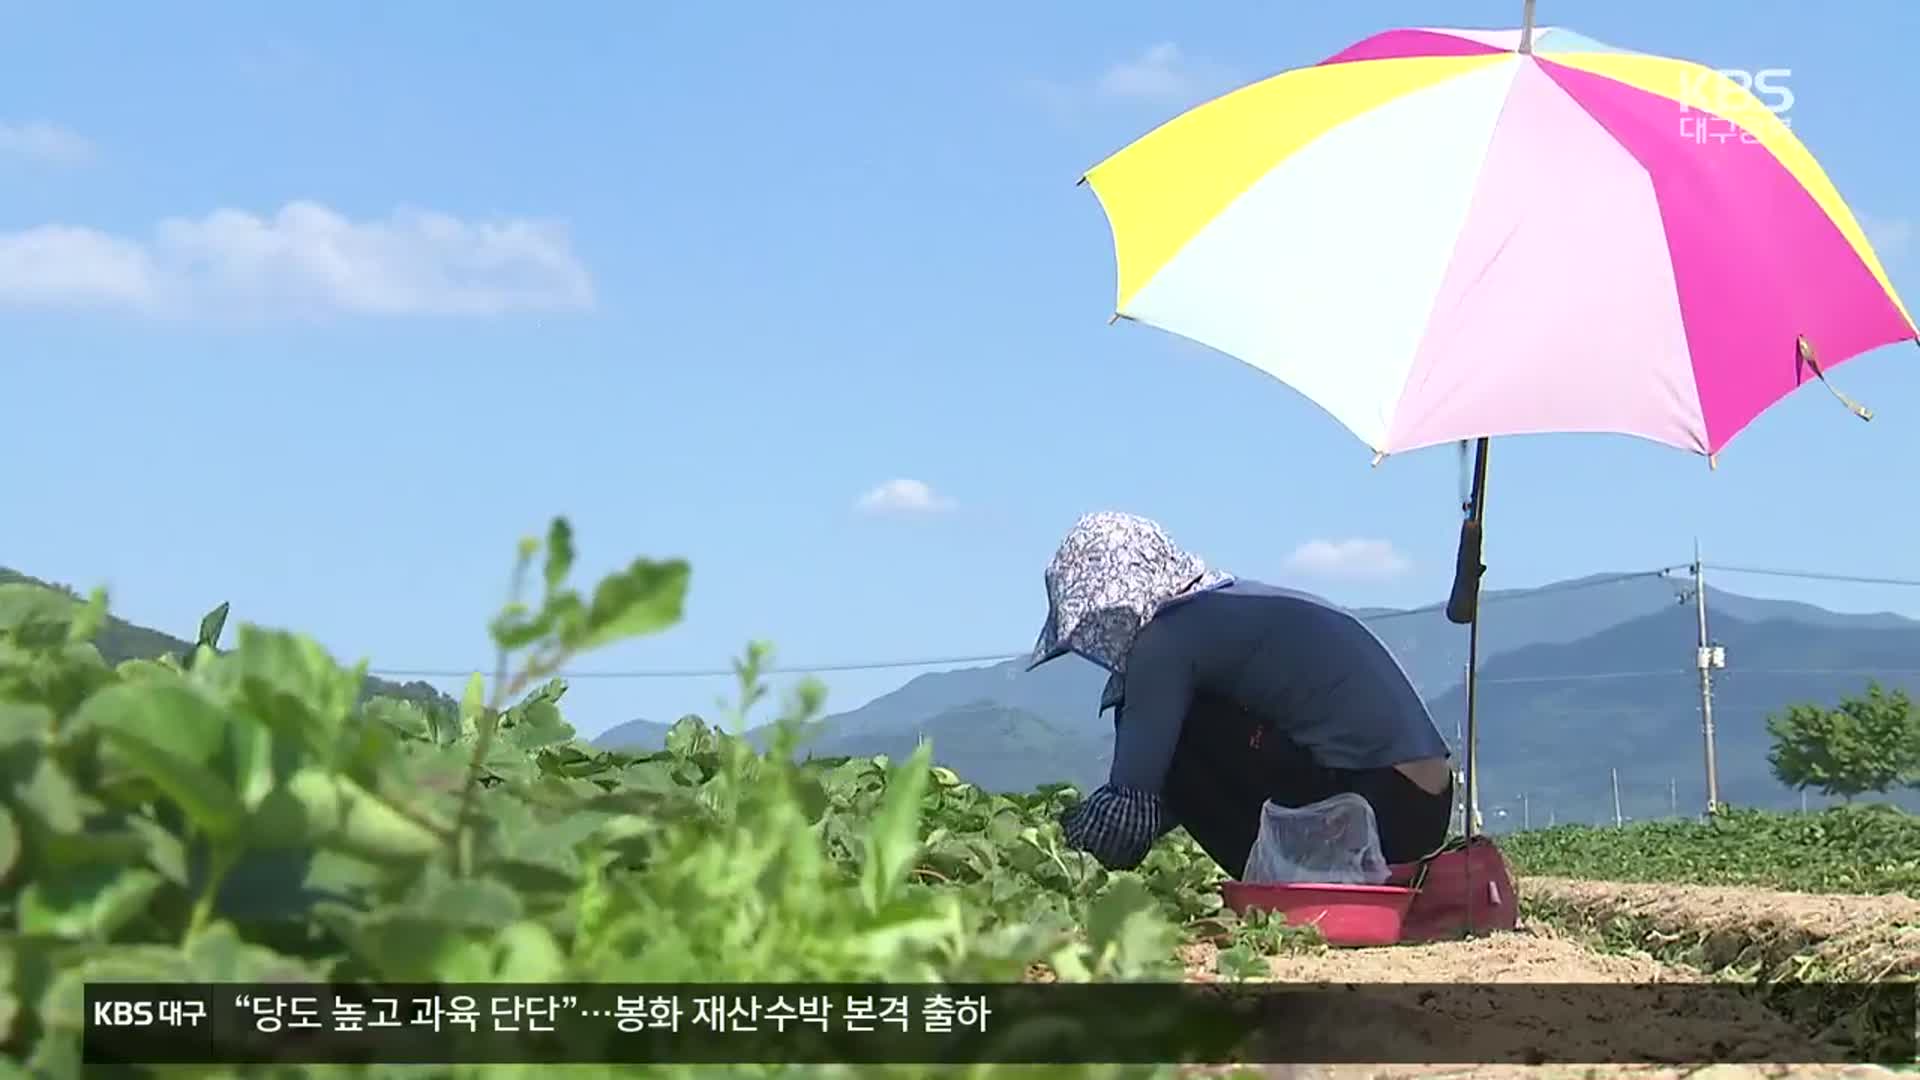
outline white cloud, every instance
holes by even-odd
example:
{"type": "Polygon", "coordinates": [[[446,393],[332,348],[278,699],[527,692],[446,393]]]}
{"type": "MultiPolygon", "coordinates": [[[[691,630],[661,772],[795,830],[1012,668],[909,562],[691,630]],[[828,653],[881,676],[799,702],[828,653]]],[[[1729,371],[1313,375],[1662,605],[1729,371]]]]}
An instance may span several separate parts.
{"type": "Polygon", "coordinates": [[[197,219],[172,218],[156,224],[149,239],[120,236],[85,227],[46,225],[0,235],[0,305],[47,307],[111,307],[172,316],[215,314],[302,316],[333,314],[470,316],[590,308],[595,300],[590,275],[574,254],[563,226],[535,220],[468,221],[431,211],[401,210],[384,219],[356,221],[315,202],[295,201],[268,217],[226,208],[197,219]]]}
{"type": "Polygon", "coordinates": [[[1876,216],[1858,215],[1859,222],[1878,255],[1885,261],[1897,260],[1905,255],[1910,245],[1912,232],[1912,220],[1904,217],[1881,218],[1876,216]]]}
{"type": "Polygon", "coordinates": [[[90,229],[46,224],[19,232],[0,234],[0,302],[21,306],[60,306],[69,304],[140,307],[152,304],[155,272],[148,252],[139,245],[90,229]]]}
{"type": "Polygon", "coordinates": [[[1095,91],[1101,97],[1118,100],[1142,100],[1156,102],[1180,101],[1195,98],[1212,89],[1222,73],[1211,65],[1188,58],[1175,43],[1163,42],[1151,46],[1135,58],[1117,63],[1104,72],[1095,85],[1095,91]]]}
{"type": "Polygon", "coordinates": [[[0,122],[0,156],[14,157],[45,164],[66,165],[86,164],[95,157],[95,149],[90,141],[76,133],[56,125],[39,122],[16,124],[0,122]]]}
{"type": "Polygon", "coordinates": [[[1238,81],[1229,69],[1186,54],[1176,43],[1164,42],[1152,45],[1134,57],[1112,64],[1089,84],[1074,84],[1043,80],[1030,81],[1028,90],[1059,116],[1077,113],[1084,105],[1104,103],[1146,104],[1186,108],[1231,89],[1238,81]]]}
{"type": "Polygon", "coordinates": [[[1294,572],[1321,577],[1378,579],[1396,577],[1410,569],[1411,563],[1386,540],[1357,538],[1342,540],[1311,540],[1299,546],[1288,556],[1287,567],[1294,572]]]}
{"type": "Polygon", "coordinates": [[[953,510],[957,504],[953,500],[938,494],[928,485],[918,480],[899,478],[882,483],[864,494],[856,501],[855,508],[863,513],[878,514],[935,514],[953,510]]]}

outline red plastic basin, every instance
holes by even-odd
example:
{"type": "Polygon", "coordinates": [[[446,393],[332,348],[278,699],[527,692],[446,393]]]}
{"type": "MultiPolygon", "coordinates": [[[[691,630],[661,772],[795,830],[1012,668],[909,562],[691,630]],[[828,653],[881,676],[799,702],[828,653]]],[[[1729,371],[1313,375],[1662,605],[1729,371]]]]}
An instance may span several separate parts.
{"type": "Polygon", "coordinates": [[[1235,912],[1263,911],[1280,913],[1289,925],[1316,925],[1328,945],[1353,947],[1391,945],[1400,942],[1404,918],[1415,894],[1414,889],[1389,885],[1314,884],[1252,884],[1232,881],[1221,884],[1224,903],[1235,912]]]}

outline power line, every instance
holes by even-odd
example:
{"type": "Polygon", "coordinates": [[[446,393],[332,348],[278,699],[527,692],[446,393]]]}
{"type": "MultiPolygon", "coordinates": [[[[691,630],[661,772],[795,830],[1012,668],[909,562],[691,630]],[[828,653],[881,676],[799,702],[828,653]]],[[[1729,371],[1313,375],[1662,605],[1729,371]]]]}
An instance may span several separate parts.
{"type": "Polygon", "coordinates": [[[1568,674],[1482,678],[1476,680],[1483,685],[1596,681],[1626,678],[1643,678],[1679,675],[1693,676],[1694,670],[1686,668],[1670,669],[1568,674]]]}
{"type": "MultiPolygon", "coordinates": [[[[935,657],[844,662],[808,665],[778,665],[764,669],[767,674],[814,674],[994,663],[1024,658],[1027,651],[935,657]]],[[[1549,585],[1529,590],[1486,594],[1482,603],[1495,603],[1593,588],[1649,577],[1661,577],[1690,567],[1685,563],[1645,570],[1619,573],[1549,585]]],[[[1716,571],[1837,582],[1920,587],[1920,580],[1785,569],[1705,564],[1716,571]]],[[[572,679],[637,679],[731,677],[737,673],[731,668],[647,669],[559,672],[560,677],[572,679]]],[[[1565,682],[1665,676],[1676,672],[1665,670],[1484,678],[1478,681],[1487,684],[1565,682]]],[[[1741,674],[1862,675],[1885,674],[1920,674],[1920,669],[1881,668],[1865,669],[1740,669],[1741,674]]],[[[370,669],[368,673],[387,678],[467,678],[477,669],[370,669]]],[[[1362,620],[1370,623],[1443,611],[1447,604],[1441,603],[1368,615],[1362,620]]],[[[1679,673],[1692,675],[1691,669],[1679,669],[1679,673]]]]}
{"type": "MultiPolygon", "coordinates": [[[[809,674],[1004,662],[1030,656],[1030,652],[851,662],[811,665],[780,665],[762,669],[767,674],[809,674]]],[[[1554,593],[1598,587],[1646,577],[1659,577],[1686,567],[1678,565],[1648,570],[1627,572],[1550,585],[1520,592],[1487,594],[1481,603],[1496,603],[1554,593]]],[[[733,677],[736,673],[731,667],[702,669],[653,669],[559,672],[558,677],[570,679],[627,679],[733,677]]],[[[369,674],[387,678],[466,678],[481,668],[459,670],[447,669],[369,669],[369,674]]],[[[1361,619],[1365,623],[1443,611],[1447,604],[1442,603],[1369,615],[1361,619]]]]}
{"type": "Polygon", "coordinates": [[[1825,572],[1772,568],[1733,566],[1707,562],[1706,567],[1719,572],[1847,583],[1884,585],[1910,587],[1920,587],[1920,579],[1851,575],[1825,572]]]}
{"type": "MultiPolygon", "coordinates": [[[[952,657],[857,662],[803,666],[772,666],[761,669],[766,674],[801,674],[936,666],[952,664],[987,663],[1017,659],[1031,654],[1025,652],[1014,654],[988,654],[952,657]]],[[[558,677],[570,679],[614,679],[732,677],[738,673],[732,668],[718,669],[670,669],[583,671],[565,671],[556,673],[558,677]]],[[[390,678],[468,678],[476,669],[459,670],[445,669],[385,669],[369,668],[369,674],[390,678]]]]}
{"type": "Polygon", "coordinates": [[[1717,677],[1725,678],[1731,675],[1757,674],[1772,675],[1839,675],[1866,676],[1900,674],[1905,675],[1920,675],[1920,668],[1873,667],[1869,668],[1737,668],[1731,666],[1721,670],[1717,677]]]}
{"type": "MultiPolygon", "coordinates": [[[[1579,580],[1562,582],[1521,591],[1487,593],[1480,599],[1482,605],[1597,587],[1650,577],[1663,577],[1670,573],[1689,568],[1687,563],[1647,570],[1626,572],[1579,580]]],[[[1367,616],[1361,621],[1374,622],[1446,610],[1447,602],[1443,602],[1414,608],[1391,611],[1367,616]]]]}
{"type": "MultiPolygon", "coordinates": [[[[1697,673],[1691,667],[1607,672],[1573,673],[1528,676],[1484,677],[1477,680],[1482,685],[1507,685],[1569,683],[1682,676],[1691,677],[1697,673]]],[[[1719,672],[1721,678],[1751,675],[1786,676],[1920,676],[1920,668],[1898,667],[1824,668],[1760,668],[1730,667],[1719,672]]],[[[830,667],[785,669],[788,674],[835,670],[841,671],[971,662],[986,662],[1022,658],[1028,653],[914,661],[901,661],[840,665],[830,667]]],[[[660,670],[641,672],[616,671],[560,673],[559,677],[571,679],[599,678],[698,677],[733,676],[732,670],[703,669],[679,671],[660,670]]],[[[389,678],[468,678],[472,671],[369,669],[369,674],[389,678]]]]}
{"type": "MultiPolygon", "coordinates": [[[[1814,676],[1857,676],[1920,675],[1920,668],[1896,667],[1818,668],[1749,668],[1732,666],[1718,670],[1717,678],[1745,675],[1814,676]]],[[[1631,678],[1645,678],[1677,675],[1694,676],[1697,670],[1690,668],[1670,668],[1672,669],[1479,678],[1481,684],[1509,684],[1577,682],[1631,678]]]]}

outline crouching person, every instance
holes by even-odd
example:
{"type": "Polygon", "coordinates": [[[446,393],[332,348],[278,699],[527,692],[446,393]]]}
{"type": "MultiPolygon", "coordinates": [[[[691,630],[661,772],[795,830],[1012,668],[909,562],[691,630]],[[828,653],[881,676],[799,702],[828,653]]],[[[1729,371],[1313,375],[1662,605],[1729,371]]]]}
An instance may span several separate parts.
{"type": "Polygon", "coordinates": [[[1453,809],[1453,773],[1447,745],[1397,660],[1357,617],[1317,597],[1223,574],[1178,547],[1156,523],[1133,515],[1109,512],[1086,515],[1065,536],[1044,575],[1050,607],[1028,669],[1072,652],[1111,672],[1099,705],[1114,712],[1116,742],[1109,780],[1062,816],[1068,842],[1113,870],[1137,867],[1160,835],[1182,826],[1231,877],[1242,878],[1260,829],[1264,804],[1301,808],[1346,792],[1361,796],[1372,809],[1381,856],[1389,863],[1411,862],[1432,854],[1446,842],[1453,809]]]}

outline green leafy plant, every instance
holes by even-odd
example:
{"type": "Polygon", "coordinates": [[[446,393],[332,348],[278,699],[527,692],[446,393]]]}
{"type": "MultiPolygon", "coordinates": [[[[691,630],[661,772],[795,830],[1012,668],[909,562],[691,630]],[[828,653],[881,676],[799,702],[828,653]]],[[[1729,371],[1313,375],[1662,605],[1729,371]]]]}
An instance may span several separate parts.
{"type": "Polygon", "coordinates": [[[1902,892],[1920,897],[1920,818],[1890,806],[1859,803],[1814,813],[1778,813],[1733,807],[1707,821],[1652,821],[1620,828],[1567,825],[1504,836],[1499,843],[1521,874],[1607,881],[1734,885],[1815,892],[1850,893],[1902,892]]]}
{"type": "Polygon", "coordinates": [[[1323,948],[1325,942],[1314,927],[1289,925],[1282,917],[1265,912],[1251,912],[1227,925],[1225,931],[1216,941],[1217,947],[1215,970],[1224,977],[1232,980],[1268,978],[1271,973],[1270,956],[1323,948]]]}
{"type": "Polygon", "coordinates": [[[1881,793],[1897,786],[1920,783],[1920,716],[1903,690],[1887,694],[1877,682],[1870,683],[1864,696],[1846,699],[1835,710],[1809,704],[1792,705],[1783,715],[1769,717],[1767,727],[1775,742],[1768,756],[1774,775],[1788,786],[1800,789],[1813,788],[1849,801],[1864,793],[1881,793]]]}
{"type": "Polygon", "coordinates": [[[229,613],[229,603],[223,602],[204,616],[200,624],[194,646],[180,658],[181,666],[185,669],[190,669],[202,650],[216,650],[229,613]]]}
{"type": "MultiPolygon", "coordinates": [[[[244,624],[220,652],[226,605],[209,614],[191,654],[108,665],[89,642],[106,615],[103,593],[84,602],[38,586],[0,586],[0,1032],[0,1047],[39,1076],[78,1076],[81,990],[86,981],[829,981],[1179,978],[1176,944],[1219,910],[1211,864],[1187,839],[1163,844],[1137,873],[1110,873],[1064,845],[1055,819],[1072,789],[992,795],[931,764],[926,746],[909,759],[801,759],[796,750],[825,697],[818,683],[801,682],[784,696],[766,754],[737,734],[772,693],[762,677],[772,650],[756,642],[739,662],[734,734],[690,716],[674,726],[661,753],[624,755],[581,744],[561,714],[563,664],[594,647],[664,630],[678,620],[691,575],[684,561],[637,560],[584,593],[568,586],[575,537],[560,519],[541,540],[521,544],[507,604],[491,626],[499,654],[491,687],[476,673],[457,706],[386,698],[361,701],[364,667],[343,668],[310,638],[244,624]]],[[[502,1070],[448,1069],[432,1075],[500,1075],[502,1070]]]]}

